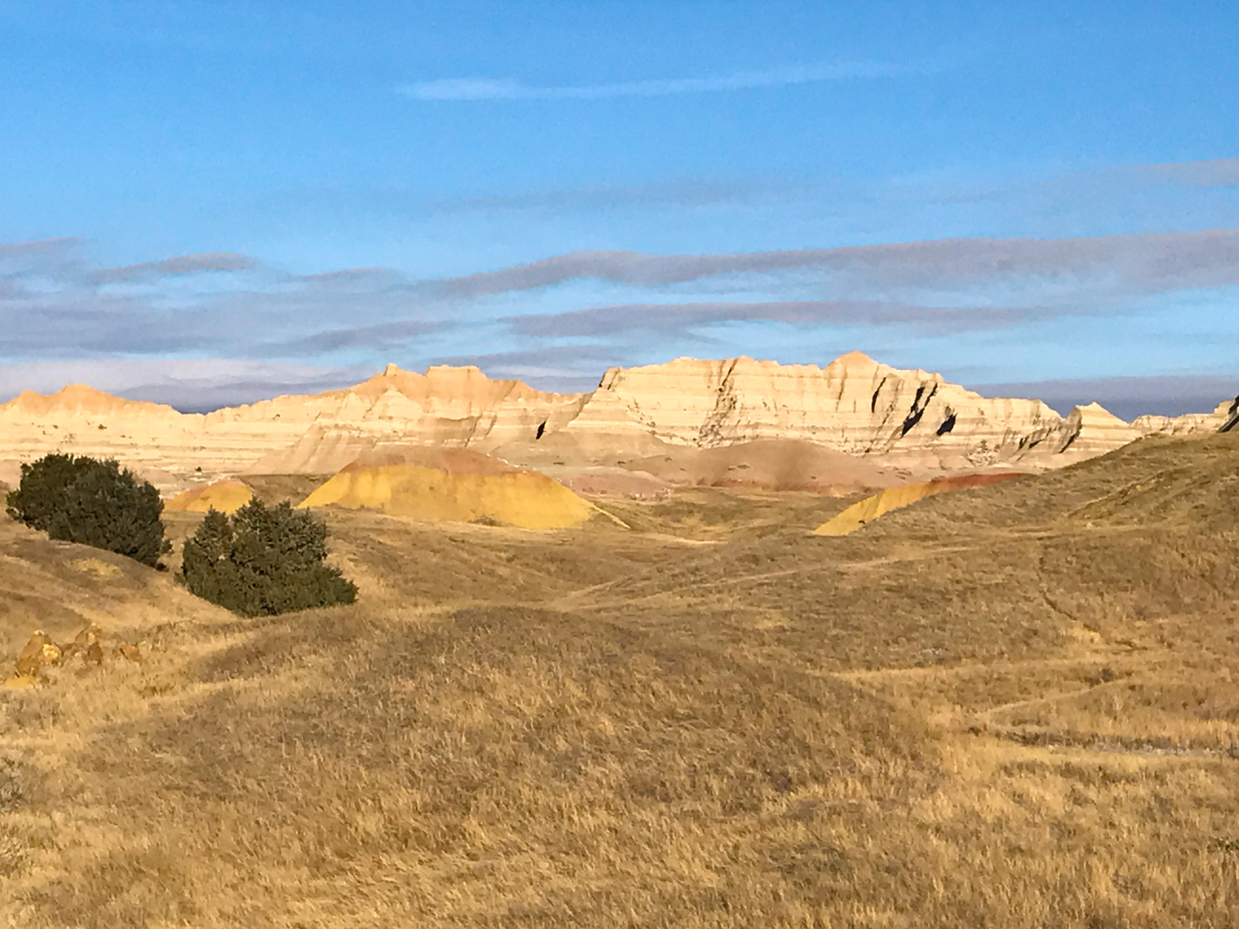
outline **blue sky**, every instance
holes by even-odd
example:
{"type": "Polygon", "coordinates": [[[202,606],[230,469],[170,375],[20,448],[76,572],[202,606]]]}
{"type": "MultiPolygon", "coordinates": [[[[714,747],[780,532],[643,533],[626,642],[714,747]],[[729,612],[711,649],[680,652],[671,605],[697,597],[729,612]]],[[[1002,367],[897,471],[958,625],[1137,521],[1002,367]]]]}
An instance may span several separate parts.
{"type": "Polygon", "coordinates": [[[1239,8],[1232,2],[1032,3],[533,2],[372,3],[264,2],[0,2],[0,396],[83,378],[119,392],[200,406],[349,382],[392,360],[409,369],[451,360],[552,388],[589,389],[606,366],[741,354],[818,364],[856,348],[897,366],[929,368],[971,386],[1027,384],[1057,406],[1098,398],[1122,413],[1203,409],[1239,391],[1239,8]]]}

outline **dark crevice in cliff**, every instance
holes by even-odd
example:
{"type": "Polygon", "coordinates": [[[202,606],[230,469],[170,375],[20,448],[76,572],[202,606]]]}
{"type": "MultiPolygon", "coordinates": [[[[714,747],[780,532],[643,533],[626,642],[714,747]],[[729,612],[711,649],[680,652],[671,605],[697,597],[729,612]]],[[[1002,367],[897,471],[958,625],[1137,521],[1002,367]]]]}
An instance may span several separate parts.
{"type": "Polygon", "coordinates": [[[1237,396],[1231,405],[1228,412],[1228,419],[1219,431],[1223,433],[1234,431],[1239,427],[1239,396],[1237,396]]]}
{"type": "Polygon", "coordinates": [[[929,404],[937,392],[938,384],[934,383],[927,394],[924,384],[917,388],[912,407],[901,428],[900,437],[906,436],[921,420],[929,404]]]}
{"type": "Polygon", "coordinates": [[[881,391],[887,381],[887,377],[884,376],[879,383],[872,395],[871,404],[871,413],[875,413],[881,391]]]}
{"type": "Polygon", "coordinates": [[[941,436],[950,433],[955,427],[957,420],[957,413],[948,406],[946,413],[947,413],[945,420],[941,423],[936,432],[937,436],[941,436]]]}

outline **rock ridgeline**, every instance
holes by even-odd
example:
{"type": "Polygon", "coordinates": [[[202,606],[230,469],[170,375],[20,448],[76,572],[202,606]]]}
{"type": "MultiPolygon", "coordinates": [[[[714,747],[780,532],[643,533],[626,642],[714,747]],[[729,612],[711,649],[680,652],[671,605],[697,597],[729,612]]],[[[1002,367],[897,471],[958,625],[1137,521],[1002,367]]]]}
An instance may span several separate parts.
{"type": "Polygon", "coordinates": [[[168,491],[239,473],[332,473],[380,443],[489,450],[546,445],[564,449],[639,449],[647,456],[669,446],[709,449],[768,439],[804,440],[833,450],[927,472],[961,472],[993,468],[1044,469],[1098,455],[1152,432],[1179,434],[1235,428],[1239,404],[1224,404],[1213,414],[1174,418],[1142,417],[1130,425],[1095,404],[1079,407],[1064,418],[1039,400],[986,398],[925,371],[896,369],[853,352],[825,365],[785,365],[743,357],[719,361],[681,358],[665,364],[608,370],[597,389],[587,394],[549,394],[514,380],[492,380],[476,367],[431,367],[422,375],[389,365],[385,371],[351,388],[307,396],[288,396],[204,414],[185,414],[161,404],[123,400],[77,384],[50,396],[26,392],[0,407],[0,479],[12,481],[18,463],[55,450],[117,458],[168,491]]]}
{"type": "Polygon", "coordinates": [[[1141,433],[1095,404],[1077,408],[1065,419],[1040,400],[986,398],[925,371],[896,369],[854,352],[826,365],[785,365],[742,357],[718,362],[683,358],[661,365],[609,370],[577,416],[563,428],[565,433],[651,434],[667,442],[708,448],[767,438],[804,439],[851,455],[878,456],[892,462],[952,471],[982,468],[1019,461],[1027,466],[1048,467],[1099,454],[1138,438],[1141,433]]]}
{"type": "Polygon", "coordinates": [[[1212,413],[1188,414],[1174,417],[1146,415],[1137,417],[1132,423],[1133,427],[1143,435],[1155,434],[1176,436],[1195,435],[1221,432],[1225,433],[1239,430],[1239,396],[1231,400],[1220,403],[1212,413]]]}
{"type": "Polygon", "coordinates": [[[385,371],[351,388],[306,396],[288,396],[204,414],[186,414],[161,404],[125,400],[76,384],[50,396],[27,392],[0,406],[0,460],[9,462],[0,479],[15,478],[14,461],[27,461],[54,450],[116,458],[140,472],[163,490],[179,489],[189,482],[250,471],[266,459],[269,474],[278,470],[282,458],[301,456],[289,472],[338,470],[342,451],[351,460],[377,440],[455,447],[535,439],[540,430],[557,427],[577,415],[586,395],[563,395],[539,391],[517,380],[491,380],[477,367],[432,367],[422,375],[389,365],[385,371]],[[328,467],[320,467],[324,444],[339,446],[328,467]]]}

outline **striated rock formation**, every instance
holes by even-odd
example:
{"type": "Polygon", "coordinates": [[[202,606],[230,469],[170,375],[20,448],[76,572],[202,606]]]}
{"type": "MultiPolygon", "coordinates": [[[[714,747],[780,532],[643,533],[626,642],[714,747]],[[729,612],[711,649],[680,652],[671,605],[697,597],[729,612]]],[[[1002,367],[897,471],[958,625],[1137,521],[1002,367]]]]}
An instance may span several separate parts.
{"type": "Polygon", "coordinates": [[[144,401],[130,400],[105,393],[81,383],[68,385],[53,395],[38,394],[32,391],[24,391],[12,400],[0,407],[7,413],[23,415],[38,419],[52,417],[69,421],[96,422],[105,417],[120,420],[147,419],[181,415],[170,406],[144,401]]]}
{"type": "Polygon", "coordinates": [[[432,367],[423,375],[390,366],[381,374],[351,388],[310,396],[289,396],[205,414],[183,414],[168,406],[124,400],[76,384],[48,397],[27,392],[0,407],[0,461],[9,461],[5,475],[14,470],[12,461],[27,461],[53,450],[117,458],[165,491],[178,490],[205,477],[227,475],[286,467],[297,472],[307,466],[328,474],[342,466],[339,455],[325,452],[323,445],[352,452],[349,461],[379,438],[448,447],[530,440],[576,416],[584,396],[541,392],[515,380],[491,380],[475,367],[432,367]]]}
{"type": "MultiPolygon", "coordinates": [[[[0,480],[15,483],[18,464],[54,450],[116,458],[167,493],[241,474],[332,474],[379,445],[471,448],[537,467],[622,466],[635,458],[677,457],[679,449],[710,450],[769,440],[805,442],[915,476],[994,469],[1045,469],[1105,452],[1148,432],[1214,431],[1239,418],[1239,402],[1209,415],[1165,420],[1145,416],[1130,426],[1094,404],[1079,408],[1064,418],[1039,400],[986,398],[925,371],[895,369],[853,352],[826,365],[787,365],[741,357],[722,361],[681,358],[666,364],[608,370],[596,391],[586,394],[549,394],[514,380],[491,380],[475,367],[431,367],[422,375],[393,366],[352,388],[308,396],[289,396],[205,414],[183,414],[165,405],[124,400],[76,384],[48,397],[27,392],[0,407],[0,480]]],[[[825,486],[830,480],[824,467],[808,472],[825,486]]],[[[740,471],[739,462],[727,461],[725,468],[740,471]]]]}
{"type": "Polygon", "coordinates": [[[768,438],[804,439],[852,455],[881,456],[896,464],[957,471],[1021,462],[1036,467],[1053,466],[1055,456],[1079,442],[1072,459],[1117,447],[1138,436],[1113,427],[1119,421],[1095,406],[1078,410],[1065,420],[1040,400],[986,398],[925,371],[893,369],[855,351],[822,368],[814,365],[787,365],[744,358],[713,362],[682,358],[666,364],[608,371],[577,417],[563,428],[562,435],[652,435],[667,443],[708,448],[768,438]]]}
{"type": "MultiPolygon", "coordinates": [[[[28,461],[52,451],[90,453],[105,457],[116,457],[137,465],[157,459],[160,451],[151,445],[153,440],[162,448],[179,449],[188,443],[185,427],[186,417],[171,407],[159,404],[126,400],[76,383],[48,396],[27,391],[0,407],[0,458],[13,462],[28,461]]],[[[17,476],[14,466],[10,464],[2,469],[6,476],[17,476]]]]}
{"type": "Polygon", "coordinates": [[[291,447],[280,449],[265,455],[247,469],[251,474],[332,474],[375,447],[381,437],[354,431],[342,426],[324,425],[315,421],[291,447]]]}
{"type": "Polygon", "coordinates": [[[1084,406],[1076,406],[1066,419],[1055,436],[1059,441],[1057,448],[1058,453],[1076,460],[1097,456],[1122,446],[1141,437],[1143,433],[1094,402],[1084,406]]]}
{"type": "MultiPolygon", "coordinates": [[[[351,388],[307,397],[291,396],[206,414],[203,421],[207,433],[232,434],[256,433],[268,437],[275,422],[293,443],[311,426],[334,427],[356,434],[384,437],[405,436],[424,444],[459,448],[485,441],[493,444],[534,438],[540,430],[553,429],[574,417],[580,409],[582,395],[562,395],[538,391],[517,380],[492,380],[476,367],[434,366],[423,375],[388,365],[383,373],[351,388]]],[[[269,442],[262,450],[273,450],[269,442]]]]}
{"type": "Polygon", "coordinates": [[[1233,431],[1239,423],[1239,396],[1232,400],[1223,402],[1210,414],[1188,414],[1175,417],[1146,415],[1138,417],[1132,422],[1132,427],[1143,435],[1151,434],[1177,436],[1207,434],[1233,431]]]}

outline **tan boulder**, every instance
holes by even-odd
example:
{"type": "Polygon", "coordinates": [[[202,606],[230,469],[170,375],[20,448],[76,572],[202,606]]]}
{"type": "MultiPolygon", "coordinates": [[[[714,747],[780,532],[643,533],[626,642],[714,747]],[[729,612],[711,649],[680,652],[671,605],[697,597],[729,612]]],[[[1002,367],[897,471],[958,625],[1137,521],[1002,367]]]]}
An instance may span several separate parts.
{"type": "Polygon", "coordinates": [[[69,645],[65,647],[62,658],[63,663],[68,663],[69,659],[77,658],[85,662],[87,654],[94,648],[100,648],[98,644],[101,632],[97,625],[92,624],[83,628],[69,645]]]}
{"type": "Polygon", "coordinates": [[[44,676],[48,667],[54,666],[60,662],[63,651],[40,629],[32,634],[18,659],[16,669],[19,676],[35,678],[44,676]]]}

